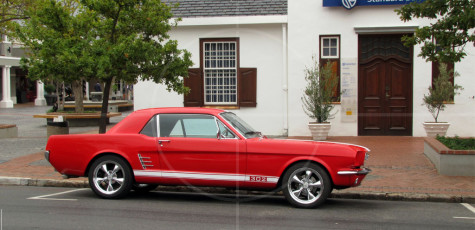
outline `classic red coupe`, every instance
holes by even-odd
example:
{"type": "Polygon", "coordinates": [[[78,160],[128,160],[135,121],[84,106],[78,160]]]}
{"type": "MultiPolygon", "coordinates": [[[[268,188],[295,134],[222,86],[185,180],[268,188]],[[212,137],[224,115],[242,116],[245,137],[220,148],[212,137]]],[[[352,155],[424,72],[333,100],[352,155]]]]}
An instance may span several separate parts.
{"type": "Polygon", "coordinates": [[[64,178],[77,177],[88,177],[90,186],[97,195],[104,198],[117,198],[125,196],[130,190],[144,191],[154,189],[158,185],[174,185],[230,187],[242,189],[277,190],[282,189],[287,200],[295,207],[306,208],[316,207],[327,199],[333,188],[341,189],[359,185],[366,175],[371,171],[363,166],[369,149],[361,146],[339,143],[267,138],[252,128],[232,112],[215,109],[193,108],[157,108],[136,111],[132,113],[104,134],[58,135],[49,138],[46,148],[45,157],[64,178]]]}

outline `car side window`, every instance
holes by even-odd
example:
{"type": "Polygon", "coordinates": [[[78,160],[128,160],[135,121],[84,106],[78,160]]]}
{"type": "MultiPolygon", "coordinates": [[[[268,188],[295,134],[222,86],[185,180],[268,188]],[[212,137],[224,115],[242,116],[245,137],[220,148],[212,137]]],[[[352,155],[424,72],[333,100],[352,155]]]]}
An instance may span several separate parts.
{"type": "Polygon", "coordinates": [[[215,119],[211,116],[207,116],[199,115],[200,116],[195,116],[187,118],[183,118],[183,123],[184,129],[186,133],[186,137],[207,138],[217,138],[217,135],[218,131],[215,119]]]}
{"type": "Polygon", "coordinates": [[[171,131],[169,135],[171,137],[185,137],[184,131],[183,124],[182,120],[180,120],[176,122],[175,125],[171,131]]]}
{"type": "Polygon", "coordinates": [[[217,138],[218,129],[216,121],[214,116],[210,115],[198,114],[160,114],[158,120],[159,118],[159,137],[178,137],[211,138],[217,138]]]}
{"type": "Polygon", "coordinates": [[[218,125],[220,132],[221,138],[228,139],[232,139],[236,138],[235,134],[226,127],[222,122],[218,120],[218,125]]]}
{"type": "Polygon", "coordinates": [[[153,116],[144,127],[141,131],[140,134],[142,134],[151,137],[157,137],[157,131],[156,122],[157,116],[153,116]]]}

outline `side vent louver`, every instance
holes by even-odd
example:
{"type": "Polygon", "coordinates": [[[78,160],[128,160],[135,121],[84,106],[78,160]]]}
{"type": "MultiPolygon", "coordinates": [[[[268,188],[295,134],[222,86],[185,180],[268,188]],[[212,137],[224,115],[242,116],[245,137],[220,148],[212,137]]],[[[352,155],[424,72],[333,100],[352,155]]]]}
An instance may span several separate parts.
{"type": "Polygon", "coordinates": [[[142,154],[138,154],[138,157],[143,168],[143,169],[147,169],[147,167],[152,167],[155,166],[151,163],[153,163],[150,159],[150,157],[144,157],[140,155],[142,154]]]}

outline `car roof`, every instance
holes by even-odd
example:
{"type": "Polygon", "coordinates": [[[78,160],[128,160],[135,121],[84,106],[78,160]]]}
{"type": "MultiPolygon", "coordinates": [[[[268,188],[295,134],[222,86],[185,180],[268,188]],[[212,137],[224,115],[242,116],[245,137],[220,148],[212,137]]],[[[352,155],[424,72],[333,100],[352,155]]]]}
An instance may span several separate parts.
{"type": "Polygon", "coordinates": [[[132,113],[125,118],[120,122],[110,129],[107,133],[111,134],[122,133],[138,133],[153,116],[157,114],[210,114],[216,116],[221,113],[226,111],[223,110],[210,108],[186,107],[171,107],[167,108],[153,108],[138,110],[132,113]]]}
{"type": "Polygon", "coordinates": [[[224,110],[211,108],[190,107],[165,107],[161,108],[151,108],[139,110],[135,111],[135,113],[152,113],[156,114],[165,113],[179,113],[198,114],[204,114],[202,113],[216,115],[220,113],[225,112],[224,110]]]}

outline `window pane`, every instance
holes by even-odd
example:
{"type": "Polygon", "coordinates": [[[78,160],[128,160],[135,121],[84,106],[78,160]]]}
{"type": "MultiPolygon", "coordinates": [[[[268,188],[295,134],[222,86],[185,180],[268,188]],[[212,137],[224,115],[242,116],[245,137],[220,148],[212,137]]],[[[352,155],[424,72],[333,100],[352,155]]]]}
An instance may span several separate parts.
{"type": "Polygon", "coordinates": [[[331,47],[336,47],[337,45],[337,40],[338,39],[334,38],[332,39],[331,40],[331,47]]]}
{"type": "Polygon", "coordinates": [[[189,137],[200,138],[217,138],[217,131],[218,131],[215,119],[211,116],[201,115],[196,115],[189,118],[184,118],[183,121],[184,126],[186,134],[186,137],[191,138],[189,137]]]}
{"type": "Polygon", "coordinates": [[[182,122],[181,121],[177,121],[179,122],[176,122],[175,126],[171,131],[169,136],[172,137],[184,137],[182,122]]]}
{"type": "Polygon", "coordinates": [[[329,56],[329,48],[323,48],[323,56],[325,57],[329,56]]]}
{"type": "Polygon", "coordinates": [[[324,38],[323,41],[323,47],[328,47],[329,45],[329,39],[324,38]]]}
{"type": "Polygon", "coordinates": [[[140,133],[141,134],[151,137],[157,137],[157,135],[156,130],[157,132],[156,123],[156,116],[153,117],[153,118],[149,120],[149,121],[145,126],[140,133]]]}
{"type": "Polygon", "coordinates": [[[331,48],[330,56],[337,56],[337,48],[331,48]]]}
{"type": "Polygon", "coordinates": [[[205,61],[204,75],[205,103],[210,104],[237,104],[237,81],[236,58],[236,42],[209,42],[210,49],[216,52],[205,52],[204,60],[209,60],[210,65],[206,65],[208,61],[205,61]],[[225,90],[230,88],[234,90],[225,90]]]}

